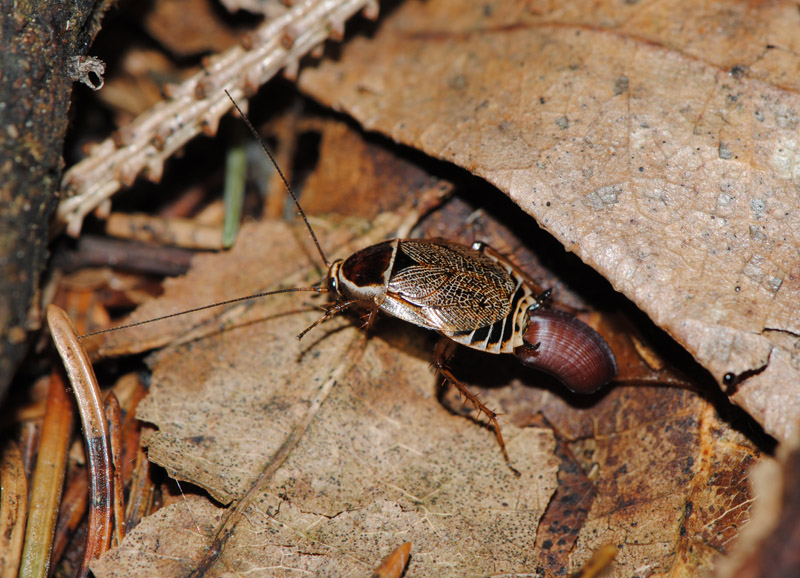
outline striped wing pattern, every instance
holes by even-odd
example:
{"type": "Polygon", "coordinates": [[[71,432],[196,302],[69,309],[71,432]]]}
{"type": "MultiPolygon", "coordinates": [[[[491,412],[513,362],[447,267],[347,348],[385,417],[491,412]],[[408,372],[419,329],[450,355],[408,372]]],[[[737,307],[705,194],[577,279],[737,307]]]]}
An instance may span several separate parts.
{"type": "Polygon", "coordinates": [[[399,244],[388,286],[387,300],[392,300],[391,308],[396,309],[402,305],[407,317],[419,318],[418,324],[432,328],[451,339],[469,347],[493,353],[512,353],[514,348],[522,344],[522,336],[527,325],[527,308],[536,302],[530,288],[514,271],[510,265],[473,248],[441,240],[402,240],[399,244]]]}

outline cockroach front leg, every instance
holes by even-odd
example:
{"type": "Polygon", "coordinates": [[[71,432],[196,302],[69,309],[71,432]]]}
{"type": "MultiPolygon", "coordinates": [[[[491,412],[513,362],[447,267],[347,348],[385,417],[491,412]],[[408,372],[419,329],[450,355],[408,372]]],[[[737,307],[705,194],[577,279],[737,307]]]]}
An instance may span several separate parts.
{"type": "Polygon", "coordinates": [[[479,416],[482,412],[487,418],[495,433],[504,458],[508,466],[517,475],[521,474],[511,464],[497,418],[497,414],[489,408],[454,375],[448,366],[448,362],[454,354],[457,344],[446,337],[441,337],[435,346],[433,365],[445,381],[455,386],[461,395],[475,407],[479,416]]]}
{"type": "Polygon", "coordinates": [[[379,306],[375,306],[369,310],[364,320],[362,328],[366,334],[373,326],[377,319],[378,314],[380,310],[379,306]]]}
{"type": "Polygon", "coordinates": [[[320,307],[324,310],[324,314],[317,320],[298,334],[297,339],[300,340],[310,331],[317,326],[323,323],[329,319],[348,309],[358,302],[354,300],[350,300],[329,304],[323,305],[320,307]]]}

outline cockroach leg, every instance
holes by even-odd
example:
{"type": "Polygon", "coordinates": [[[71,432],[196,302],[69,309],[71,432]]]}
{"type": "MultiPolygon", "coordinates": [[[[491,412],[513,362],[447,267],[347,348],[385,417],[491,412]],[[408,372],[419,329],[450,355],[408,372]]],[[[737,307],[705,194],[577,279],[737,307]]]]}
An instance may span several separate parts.
{"type": "Polygon", "coordinates": [[[361,324],[361,346],[363,350],[365,348],[369,339],[370,331],[376,320],[379,312],[379,307],[369,309],[364,315],[359,317],[361,324]]]}
{"type": "Polygon", "coordinates": [[[453,385],[464,398],[474,406],[480,416],[482,412],[487,418],[495,434],[501,449],[502,454],[508,466],[517,476],[522,474],[511,465],[497,418],[497,414],[490,409],[453,374],[448,366],[449,359],[454,355],[457,344],[443,336],[438,341],[434,351],[433,365],[445,381],[453,385]]]}
{"type": "Polygon", "coordinates": [[[538,295],[536,299],[537,301],[537,306],[551,305],[552,299],[552,288],[548,288],[538,295]]]}
{"type": "Polygon", "coordinates": [[[533,344],[524,341],[523,345],[518,348],[528,353],[533,353],[537,351],[541,346],[541,342],[537,342],[533,344]]]}
{"type": "Polygon", "coordinates": [[[370,330],[374,324],[377,318],[378,313],[380,312],[380,308],[377,306],[369,310],[369,311],[365,317],[365,322],[364,320],[363,328],[366,332],[370,330]]]}
{"type": "Polygon", "coordinates": [[[349,300],[321,306],[325,311],[323,315],[313,323],[302,331],[296,338],[299,340],[315,327],[351,307],[358,302],[354,300],[349,300]]]}

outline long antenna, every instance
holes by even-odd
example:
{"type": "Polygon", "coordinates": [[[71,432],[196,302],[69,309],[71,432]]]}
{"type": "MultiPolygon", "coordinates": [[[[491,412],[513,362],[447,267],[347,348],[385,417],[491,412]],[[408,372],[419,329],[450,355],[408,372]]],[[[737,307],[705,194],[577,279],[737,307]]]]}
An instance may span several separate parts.
{"type": "Polygon", "coordinates": [[[331,265],[326,256],[308,220],[304,211],[299,203],[298,199],[272,154],[251,122],[230,94],[227,89],[223,89],[226,94],[255,138],[258,142],[276,170],[292,198],[306,226],[322,260],[329,269],[331,265]]]}
{"type": "MultiPolygon", "coordinates": [[[[131,328],[213,308],[232,304],[256,298],[291,292],[304,292],[327,293],[327,287],[305,287],[303,288],[292,288],[268,291],[227,300],[146,320],[79,335],[78,340],[101,334],[131,328]]],[[[224,91],[263,150],[276,170],[293,200],[308,230],[322,260],[329,269],[331,265],[326,256],[296,196],[289,183],[272,154],[251,122],[227,90],[224,91]]],[[[310,327],[313,327],[331,316],[327,313],[322,319],[310,327]]],[[[302,337],[308,329],[297,337],[302,337]]]]}
{"type": "Polygon", "coordinates": [[[78,340],[101,334],[140,326],[208,309],[236,303],[248,300],[277,294],[295,292],[304,292],[327,293],[327,289],[323,287],[304,287],[302,288],[291,288],[269,291],[231,299],[170,314],[146,320],[109,328],[88,333],[78,336],[78,340]]]}

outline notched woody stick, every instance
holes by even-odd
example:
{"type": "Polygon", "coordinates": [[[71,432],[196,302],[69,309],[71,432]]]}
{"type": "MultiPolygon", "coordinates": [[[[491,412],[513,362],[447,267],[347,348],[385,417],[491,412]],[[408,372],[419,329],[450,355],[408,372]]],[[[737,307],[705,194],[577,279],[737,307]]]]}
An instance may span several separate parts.
{"type": "Polygon", "coordinates": [[[221,117],[231,108],[231,103],[223,91],[226,87],[233,97],[243,102],[245,96],[253,93],[283,68],[287,76],[296,76],[299,60],[329,38],[339,39],[345,21],[362,9],[366,18],[376,19],[378,14],[378,0],[302,0],[294,5],[283,15],[265,23],[238,45],[212,58],[205,68],[181,84],[166,87],[167,98],[136,118],[133,122],[93,148],[89,155],[66,172],[61,187],[64,197],[56,212],[55,233],[65,226],[69,235],[76,236],[80,233],[84,217],[105,202],[120,188],[131,185],[141,173],[153,181],[159,181],[165,160],[201,131],[211,135],[215,134],[221,117]]]}

